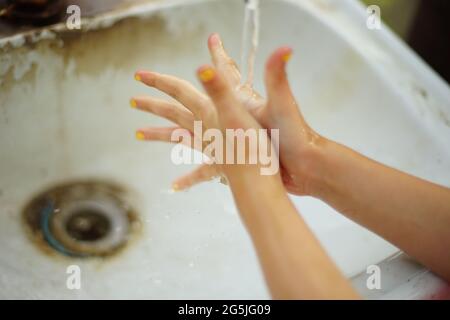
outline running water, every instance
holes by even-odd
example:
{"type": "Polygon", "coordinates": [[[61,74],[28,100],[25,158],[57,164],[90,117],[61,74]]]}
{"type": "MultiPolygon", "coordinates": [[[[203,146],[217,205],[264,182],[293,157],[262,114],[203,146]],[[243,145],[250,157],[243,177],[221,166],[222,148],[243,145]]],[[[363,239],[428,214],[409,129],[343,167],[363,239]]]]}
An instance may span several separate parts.
{"type": "Polygon", "coordinates": [[[246,78],[243,84],[253,88],[254,72],[254,67],[257,49],[259,41],[259,0],[245,0],[246,3],[245,14],[243,36],[242,42],[241,63],[241,68],[244,81],[245,74],[247,78],[246,78]]]}

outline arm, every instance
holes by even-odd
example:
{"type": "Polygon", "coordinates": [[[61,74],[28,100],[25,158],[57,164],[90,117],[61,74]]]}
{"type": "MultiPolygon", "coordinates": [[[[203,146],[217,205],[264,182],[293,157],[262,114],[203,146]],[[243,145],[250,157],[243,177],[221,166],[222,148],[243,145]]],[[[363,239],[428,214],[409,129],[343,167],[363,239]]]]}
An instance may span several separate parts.
{"type": "Polygon", "coordinates": [[[447,280],[450,280],[450,189],[445,188],[409,175],[371,160],[341,145],[328,140],[324,139],[316,151],[309,172],[314,172],[308,179],[312,195],[323,200],[351,219],[373,231],[392,243],[447,280]]]}
{"type": "MultiPolygon", "coordinates": [[[[350,285],[327,255],[300,216],[288,197],[279,174],[268,176],[261,175],[259,165],[246,165],[233,164],[223,165],[222,170],[227,177],[238,209],[252,239],[262,266],[269,287],[274,298],[291,299],[354,299],[358,297],[350,285]]],[[[216,70],[211,67],[207,67],[200,70],[213,76],[206,80],[200,76],[204,86],[218,111],[219,126],[222,130],[230,128],[259,128],[259,126],[245,109],[239,106],[239,101],[235,97],[235,93],[216,70]]],[[[282,59],[282,55],[278,54],[277,58],[282,59]]]]}
{"type": "Polygon", "coordinates": [[[250,234],[263,269],[265,277],[273,297],[279,299],[355,299],[359,297],[325,252],[294,207],[287,195],[281,181],[272,177],[246,174],[241,175],[227,174],[234,198],[242,218],[250,234]]]}
{"type": "MultiPolygon", "coordinates": [[[[290,54],[290,49],[282,48],[269,58],[266,67],[266,75],[267,103],[252,113],[256,120],[266,128],[280,128],[280,159],[283,167],[282,174],[285,187],[293,194],[314,196],[323,200],[351,219],[377,233],[444,278],[450,281],[450,190],[411,176],[373,161],[343,146],[323,138],[309,127],[302,115],[290,88],[285,70],[286,63],[280,62],[280,54],[286,62],[290,54]]],[[[222,45],[211,47],[212,56],[227,57],[222,45]]]]}

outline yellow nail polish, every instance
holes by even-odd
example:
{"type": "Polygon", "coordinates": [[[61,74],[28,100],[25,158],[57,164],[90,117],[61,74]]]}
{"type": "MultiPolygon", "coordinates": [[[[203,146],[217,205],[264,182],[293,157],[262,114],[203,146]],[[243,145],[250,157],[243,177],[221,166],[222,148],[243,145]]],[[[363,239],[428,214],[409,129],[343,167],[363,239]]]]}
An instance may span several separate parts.
{"type": "Polygon", "coordinates": [[[291,59],[292,55],[291,53],[288,53],[282,56],[282,60],[285,62],[287,62],[291,59]]]}
{"type": "Polygon", "coordinates": [[[285,62],[287,62],[291,59],[292,55],[291,53],[288,53],[282,56],[282,60],[285,62]]]}
{"type": "Polygon", "coordinates": [[[136,132],[136,139],[139,140],[143,140],[145,139],[145,135],[141,132],[136,132]]]}
{"type": "Polygon", "coordinates": [[[135,80],[137,81],[141,81],[142,80],[140,75],[138,74],[135,75],[135,80]]]}
{"type": "Polygon", "coordinates": [[[135,100],[133,99],[131,99],[130,102],[130,106],[133,108],[137,108],[137,104],[135,100]]]}
{"type": "Polygon", "coordinates": [[[214,78],[215,74],[214,70],[212,69],[206,69],[201,72],[200,72],[199,76],[202,82],[206,82],[205,83],[210,81],[214,78]]]}
{"type": "Polygon", "coordinates": [[[179,185],[175,183],[175,184],[172,185],[172,190],[175,192],[180,191],[180,189],[179,185]]]}

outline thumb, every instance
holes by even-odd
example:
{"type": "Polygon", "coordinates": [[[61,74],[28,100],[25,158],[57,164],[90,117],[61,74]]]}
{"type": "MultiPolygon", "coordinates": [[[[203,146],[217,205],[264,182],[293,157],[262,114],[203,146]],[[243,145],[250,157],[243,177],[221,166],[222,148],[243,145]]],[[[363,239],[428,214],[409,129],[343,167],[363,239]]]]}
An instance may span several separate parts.
{"type": "Polygon", "coordinates": [[[250,114],[245,109],[238,98],[236,93],[220,72],[212,66],[205,65],[198,69],[198,76],[202,83],[202,84],[215,106],[218,114],[219,120],[223,127],[222,129],[253,128],[259,128],[258,124],[250,114]]]}
{"type": "Polygon", "coordinates": [[[286,66],[292,54],[292,49],[288,47],[283,47],[276,50],[267,61],[265,75],[265,81],[268,98],[268,106],[271,112],[278,115],[285,116],[291,116],[294,114],[299,115],[299,110],[287,79],[286,66]]]}

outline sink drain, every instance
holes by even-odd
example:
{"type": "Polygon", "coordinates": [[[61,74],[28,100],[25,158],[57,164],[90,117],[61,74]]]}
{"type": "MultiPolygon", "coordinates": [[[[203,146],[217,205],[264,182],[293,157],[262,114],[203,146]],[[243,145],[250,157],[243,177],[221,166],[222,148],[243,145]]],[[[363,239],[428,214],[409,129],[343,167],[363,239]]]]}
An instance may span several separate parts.
{"type": "Polygon", "coordinates": [[[108,256],[123,248],[139,228],[140,224],[136,214],[126,201],[126,194],[123,189],[113,184],[102,182],[76,182],[76,183],[61,185],[48,190],[34,198],[26,207],[23,214],[25,223],[34,242],[47,251],[56,251],[67,256],[77,257],[108,256]]]}

